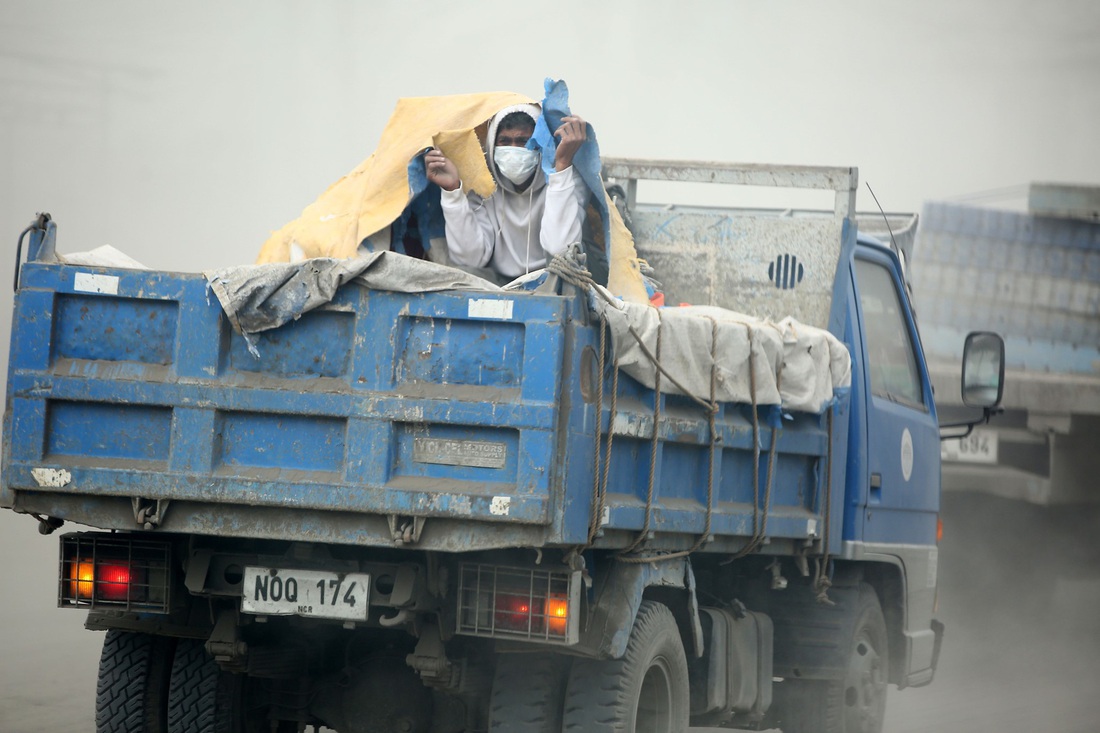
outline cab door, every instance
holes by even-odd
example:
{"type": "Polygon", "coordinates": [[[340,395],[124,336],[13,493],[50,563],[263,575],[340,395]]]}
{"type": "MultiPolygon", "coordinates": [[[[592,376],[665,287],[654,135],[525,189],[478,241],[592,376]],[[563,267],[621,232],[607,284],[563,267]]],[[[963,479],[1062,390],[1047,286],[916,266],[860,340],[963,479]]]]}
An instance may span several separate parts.
{"type": "Polygon", "coordinates": [[[893,254],[879,247],[859,246],[853,266],[857,289],[863,352],[863,387],[866,398],[866,489],[861,513],[862,541],[923,545],[935,545],[940,488],[940,439],[932,392],[914,321],[893,254]]]}

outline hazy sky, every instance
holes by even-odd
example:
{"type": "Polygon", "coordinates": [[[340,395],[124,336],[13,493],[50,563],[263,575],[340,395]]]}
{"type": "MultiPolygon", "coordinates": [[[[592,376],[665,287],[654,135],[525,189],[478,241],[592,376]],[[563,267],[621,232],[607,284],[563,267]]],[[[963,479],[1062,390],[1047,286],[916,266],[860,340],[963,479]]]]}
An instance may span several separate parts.
{"type": "MultiPolygon", "coordinates": [[[[371,152],[398,97],[510,89],[538,98],[547,75],[568,80],[574,109],[594,123],[604,155],[857,166],[888,210],[918,210],[923,201],[1020,186],[1034,179],[1100,183],[1100,3],[1088,0],[1037,3],[1023,0],[892,2],[627,1],[551,3],[539,15],[514,2],[198,2],[176,3],[4,0],[0,22],[0,237],[13,239],[38,210],[50,211],[58,222],[63,252],[111,243],[151,266],[190,270],[251,261],[264,239],[371,152]]],[[[9,277],[11,263],[0,257],[0,277],[9,277]]],[[[859,206],[874,207],[864,188],[859,206]]]]}

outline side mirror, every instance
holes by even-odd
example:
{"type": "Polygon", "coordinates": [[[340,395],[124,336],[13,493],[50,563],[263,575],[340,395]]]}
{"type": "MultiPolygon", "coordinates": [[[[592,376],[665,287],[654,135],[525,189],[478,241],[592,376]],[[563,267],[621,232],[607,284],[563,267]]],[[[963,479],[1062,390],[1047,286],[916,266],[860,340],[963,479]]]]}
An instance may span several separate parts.
{"type": "Polygon", "coordinates": [[[963,403],[968,406],[989,409],[998,406],[1003,395],[1005,364],[1005,350],[1003,338],[999,334],[991,332],[971,332],[966,338],[963,352],[961,390],[963,403]]]}

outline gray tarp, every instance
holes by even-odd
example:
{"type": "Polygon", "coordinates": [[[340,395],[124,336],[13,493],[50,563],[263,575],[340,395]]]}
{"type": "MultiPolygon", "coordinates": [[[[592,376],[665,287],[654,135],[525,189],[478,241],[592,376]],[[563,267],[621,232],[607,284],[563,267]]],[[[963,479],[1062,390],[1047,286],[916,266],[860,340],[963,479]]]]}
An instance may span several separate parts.
{"type": "Polygon", "coordinates": [[[765,405],[781,404],[785,410],[819,412],[833,399],[834,390],[850,385],[851,367],[848,349],[828,331],[802,324],[790,317],[776,323],[712,306],[688,306],[658,309],[642,305],[594,297],[595,308],[607,319],[621,370],[648,387],[655,387],[657,342],[660,333],[660,365],[679,382],[683,390],[663,377],[661,392],[689,395],[710,401],[712,366],[716,371],[715,397],[718,401],[752,403],[751,373],[754,378],[757,404],[765,405]],[[712,341],[716,342],[712,359],[712,341]]]}
{"type": "MultiPolygon", "coordinates": [[[[726,402],[751,402],[750,364],[755,377],[756,401],[762,405],[780,405],[789,410],[820,412],[833,399],[834,390],[850,384],[850,359],[846,348],[829,332],[788,319],[775,323],[709,305],[660,309],[593,294],[594,307],[607,318],[621,370],[653,389],[657,370],[631,333],[632,328],[651,354],[656,354],[658,328],[661,334],[661,364],[690,395],[709,402],[712,365],[717,367],[716,399],[726,402]],[[717,334],[716,359],[711,358],[712,332],[717,334]]],[[[245,266],[206,272],[207,279],[235,329],[247,335],[277,327],[331,300],[340,286],[351,281],[368,288],[410,293],[450,290],[505,292],[501,287],[457,269],[388,252],[379,252],[346,260],[321,258],[294,263],[245,266]]],[[[668,379],[662,381],[663,393],[683,393],[668,379]]]]}
{"type": "Polygon", "coordinates": [[[458,269],[385,251],[348,259],[318,258],[298,262],[242,266],[204,272],[208,281],[234,328],[245,335],[276,328],[319,306],[331,301],[339,287],[353,281],[366,288],[409,293],[455,290],[501,292],[501,287],[458,269]]]}

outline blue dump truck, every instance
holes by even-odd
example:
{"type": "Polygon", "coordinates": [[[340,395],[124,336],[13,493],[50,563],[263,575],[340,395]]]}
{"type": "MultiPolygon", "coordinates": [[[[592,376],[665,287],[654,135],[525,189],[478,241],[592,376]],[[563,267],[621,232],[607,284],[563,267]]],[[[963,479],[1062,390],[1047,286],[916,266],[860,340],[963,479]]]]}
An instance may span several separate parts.
{"type": "MultiPolygon", "coordinates": [[[[87,612],[87,628],[105,631],[95,706],[98,731],[298,731],[314,725],[343,732],[574,731],[684,731],[688,726],[779,727],[786,731],[880,731],[888,686],[924,686],[934,675],[943,629],[935,619],[940,481],[940,427],[901,262],[892,246],[856,232],[856,169],[604,160],[604,176],[667,307],[616,299],[589,278],[582,257],[561,258],[539,277],[502,289],[446,267],[387,252],[350,260],[242,267],[203,275],[159,272],[57,254],[55,223],[43,214],[25,231],[26,262],[18,268],[3,438],[1,505],[37,519],[46,535],[68,521],[95,529],[61,535],[57,603],[87,612]],[[832,190],[834,210],[820,213],[639,204],[637,184],[652,180],[832,190]]],[[[968,404],[991,408],[1002,390],[1004,345],[994,333],[968,336],[960,383],[968,404]]]]}

